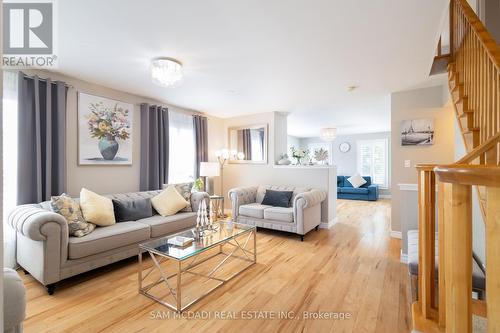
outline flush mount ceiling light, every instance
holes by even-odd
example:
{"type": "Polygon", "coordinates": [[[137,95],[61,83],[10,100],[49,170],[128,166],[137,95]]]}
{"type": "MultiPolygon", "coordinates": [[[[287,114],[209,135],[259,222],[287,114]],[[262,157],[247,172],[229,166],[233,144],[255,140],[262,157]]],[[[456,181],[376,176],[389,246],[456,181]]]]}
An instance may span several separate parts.
{"type": "Polygon", "coordinates": [[[351,92],[358,88],[358,86],[354,85],[350,85],[352,86],[348,86],[347,89],[348,92],[351,92]]]}
{"type": "Polygon", "coordinates": [[[168,58],[160,58],[152,60],[151,65],[151,70],[152,80],[155,84],[166,87],[171,86],[182,79],[183,75],[183,71],[182,64],[174,59],[168,58]]]}
{"type": "Polygon", "coordinates": [[[320,136],[322,140],[329,142],[335,140],[337,132],[337,129],[335,128],[322,128],[321,131],[320,136]]]}

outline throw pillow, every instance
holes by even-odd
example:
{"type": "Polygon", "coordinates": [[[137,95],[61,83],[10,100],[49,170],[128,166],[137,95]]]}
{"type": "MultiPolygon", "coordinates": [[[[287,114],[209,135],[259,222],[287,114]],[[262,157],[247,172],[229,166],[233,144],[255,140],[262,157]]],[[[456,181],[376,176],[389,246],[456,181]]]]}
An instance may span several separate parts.
{"type": "Polygon", "coordinates": [[[84,217],[86,221],[91,222],[99,226],[108,226],[112,225],[116,223],[114,213],[113,205],[112,200],[106,197],[97,194],[89,190],[82,188],[80,195],[80,206],[84,217]]]}
{"type": "Polygon", "coordinates": [[[61,215],[65,218],[68,223],[69,234],[70,236],[81,237],[86,235],[90,233],[94,230],[96,226],[95,224],[86,222],[82,214],[79,204],[69,196],[64,193],[59,196],[51,196],[51,205],[52,211],[61,215]]]}
{"type": "Polygon", "coordinates": [[[112,202],[113,202],[115,218],[117,222],[134,221],[145,218],[150,217],[153,215],[152,207],[150,198],[138,198],[140,199],[119,200],[113,199],[112,202]]]}
{"type": "Polygon", "coordinates": [[[178,191],[174,185],[170,185],[159,194],[150,199],[153,206],[158,213],[163,216],[169,216],[175,214],[186,207],[188,203],[178,191]]]}
{"type": "Polygon", "coordinates": [[[353,176],[348,178],[347,180],[351,183],[354,188],[358,188],[365,184],[366,182],[366,180],[357,173],[358,174],[353,175],[353,176]]]}
{"type": "Polygon", "coordinates": [[[191,183],[186,183],[172,184],[180,195],[187,201],[188,205],[181,210],[184,212],[192,212],[191,201],[190,201],[192,186],[193,188],[193,182],[189,182],[191,183]]]}
{"type": "Polygon", "coordinates": [[[266,192],[264,198],[262,202],[262,205],[268,205],[278,207],[291,207],[291,200],[293,195],[293,191],[284,191],[266,190],[266,192]]]}

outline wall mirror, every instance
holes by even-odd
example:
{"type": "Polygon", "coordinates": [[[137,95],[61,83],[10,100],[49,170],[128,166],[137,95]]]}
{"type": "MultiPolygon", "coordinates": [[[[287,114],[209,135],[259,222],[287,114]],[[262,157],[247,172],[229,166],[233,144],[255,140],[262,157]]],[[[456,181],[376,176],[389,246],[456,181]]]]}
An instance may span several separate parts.
{"type": "Polygon", "coordinates": [[[230,154],[229,163],[265,164],[267,163],[268,128],[268,124],[259,124],[261,125],[256,125],[236,127],[231,127],[228,129],[229,147],[230,154]]]}

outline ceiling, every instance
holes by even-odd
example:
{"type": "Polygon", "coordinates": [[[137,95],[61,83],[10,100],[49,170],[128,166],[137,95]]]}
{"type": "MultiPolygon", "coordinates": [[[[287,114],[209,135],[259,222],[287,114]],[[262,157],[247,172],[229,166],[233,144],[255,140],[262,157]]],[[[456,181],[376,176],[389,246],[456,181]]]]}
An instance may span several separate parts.
{"type": "Polygon", "coordinates": [[[85,80],[221,117],[276,111],[290,112],[289,134],[304,137],[317,135],[321,127],[337,126],[340,134],[385,131],[390,129],[390,92],[411,88],[427,80],[447,0],[353,0],[349,1],[327,0],[142,0],[65,0],[57,2],[58,18],[58,71],[85,80]],[[168,88],[154,86],[150,76],[150,59],[163,56],[177,59],[184,64],[185,77],[177,86],[168,88]],[[348,93],[347,86],[360,86],[348,93]]]}

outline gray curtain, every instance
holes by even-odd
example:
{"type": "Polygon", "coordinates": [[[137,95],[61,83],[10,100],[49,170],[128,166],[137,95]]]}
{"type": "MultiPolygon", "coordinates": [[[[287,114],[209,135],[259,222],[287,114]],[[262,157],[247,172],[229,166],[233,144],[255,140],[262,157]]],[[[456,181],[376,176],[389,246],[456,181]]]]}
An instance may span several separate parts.
{"type": "Polygon", "coordinates": [[[208,162],[208,141],[207,118],[199,115],[194,115],[193,118],[194,125],[195,143],[196,147],[195,148],[196,153],[195,160],[195,173],[197,179],[200,175],[200,162],[208,162]]]}
{"type": "Polygon", "coordinates": [[[59,195],[66,191],[66,153],[65,149],[66,137],[66,108],[67,86],[62,82],[54,82],[49,79],[41,79],[37,76],[28,77],[19,71],[18,84],[18,189],[17,204],[35,203],[47,200],[53,195],[59,195]]]}
{"type": "Polygon", "coordinates": [[[141,154],[140,177],[140,191],[157,190],[161,189],[163,185],[168,183],[169,144],[169,128],[168,109],[164,107],[144,103],[140,105],[141,117],[141,154]]]}
{"type": "Polygon", "coordinates": [[[245,154],[245,160],[252,160],[252,155],[251,144],[252,146],[251,139],[251,130],[249,129],[243,129],[242,132],[243,153],[245,154]]]}

